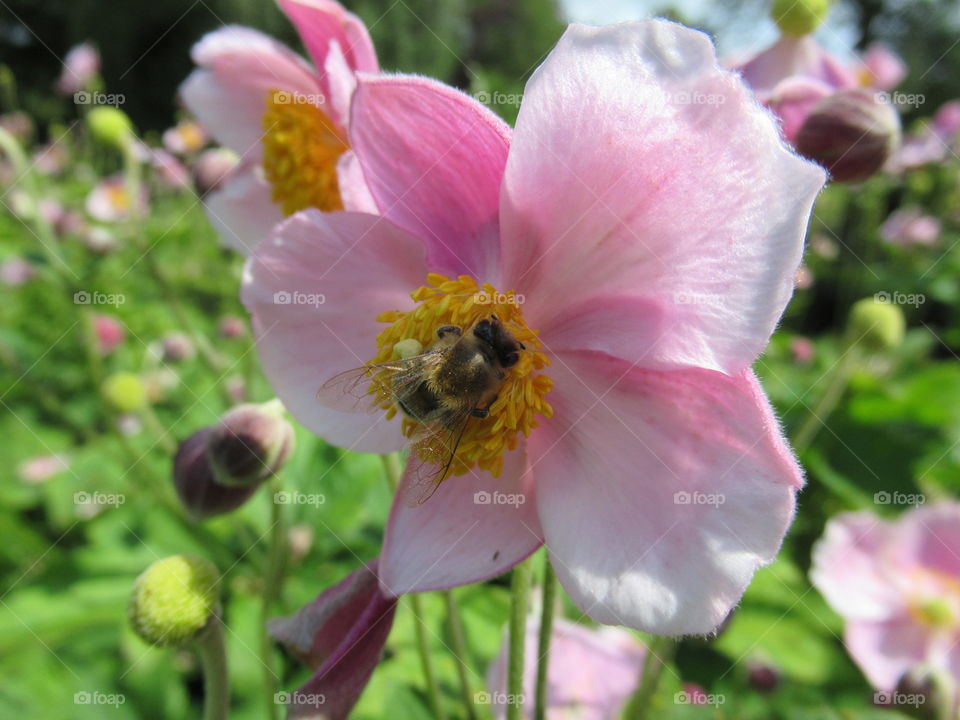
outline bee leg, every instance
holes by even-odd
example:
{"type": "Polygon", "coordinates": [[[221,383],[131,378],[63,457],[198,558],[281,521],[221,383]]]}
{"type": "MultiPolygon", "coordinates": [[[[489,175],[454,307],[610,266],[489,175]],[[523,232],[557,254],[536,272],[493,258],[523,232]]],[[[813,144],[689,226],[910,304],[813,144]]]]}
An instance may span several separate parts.
{"type": "Polygon", "coordinates": [[[459,326],[451,325],[446,325],[438,328],[437,333],[438,338],[442,339],[448,334],[452,334],[458,337],[462,336],[462,330],[459,326]]]}
{"type": "Polygon", "coordinates": [[[471,412],[471,416],[476,418],[483,419],[487,418],[489,414],[489,408],[474,408],[471,412]]]}

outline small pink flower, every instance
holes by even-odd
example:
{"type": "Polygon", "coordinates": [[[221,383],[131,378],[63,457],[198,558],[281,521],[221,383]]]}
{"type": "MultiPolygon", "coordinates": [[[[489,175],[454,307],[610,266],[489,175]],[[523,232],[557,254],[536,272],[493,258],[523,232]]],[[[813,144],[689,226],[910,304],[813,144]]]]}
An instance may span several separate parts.
{"type": "Polygon", "coordinates": [[[933,128],[941,138],[948,142],[955,140],[958,133],[960,133],[960,100],[954,100],[944,103],[935,113],[933,119],[933,128]]]}
{"type": "Polygon", "coordinates": [[[234,171],[238,167],[239,159],[234,152],[225,148],[213,148],[202,152],[197,158],[193,166],[193,173],[194,183],[197,193],[202,197],[210,193],[221,189],[234,171]]]}
{"type": "Polygon", "coordinates": [[[120,345],[122,344],[126,337],[126,332],[123,324],[113,316],[102,314],[95,314],[92,319],[94,332],[97,340],[98,349],[101,355],[108,355],[120,345]]]}
{"type": "Polygon", "coordinates": [[[162,136],[162,142],[167,151],[176,155],[186,156],[194,154],[202,150],[209,140],[207,133],[197,122],[190,120],[180,121],[176,126],[167,129],[162,136]]]}
{"type": "Polygon", "coordinates": [[[69,467],[69,460],[66,455],[60,453],[36,457],[25,460],[17,466],[16,472],[17,476],[22,482],[30,484],[40,484],[57,474],[61,473],[69,467]]]}
{"type": "Polygon", "coordinates": [[[446,86],[419,77],[359,75],[348,136],[381,216],[306,210],[283,222],[248,260],[242,295],[252,318],[264,369],[285,406],[306,426],[331,442],[356,450],[390,452],[406,445],[399,417],[346,412],[333,400],[317,401],[317,391],[335,374],[392,352],[391,332],[420,332],[429,343],[441,316],[484,317],[495,311],[530,342],[486,420],[469,426],[456,458],[472,469],[444,481],[429,500],[412,508],[403,498],[417,478],[408,470],[389,519],[379,569],[381,588],[389,596],[472,583],[500,574],[544,544],[572,601],[598,622],[675,635],[713,631],[737,602],[757,567],[773,560],[792,517],[801,474],[750,366],[765,346],[792,292],[812,203],[824,180],[823,171],[787,150],[774,124],[735,75],[720,68],[707,35],[662,20],[600,28],[572,25],[528,83],[514,133],[484,106],[446,86]],[[673,101],[698,96],[721,98],[712,104],[673,101]]]}
{"type": "Polygon", "coordinates": [[[245,321],[241,318],[233,315],[229,315],[221,318],[218,324],[218,331],[221,336],[228,339],[234,339],[242,337],[247,333],[247,327],[245,321]]]}
{"type": "Polygon", "coordinates": [[[940,237],[941,227],[938,219],[925,213],[919,207],[906,207],[895,211],[886,219],[881,228],[881,235],[886,242],[906,247],[921,245],[934,245],[940,237]]]}
{"type": "Polygon", "coordinates": [[[815,347],[813,343],[808,337],[798,336],[792,339],[790,343],[790,349],[794,362],[800,365],[809,365],[813,360],[815,356],[815,347]]]}
{"type": "Polygon", "coordinates": [[[37,274],[35,267],[28,261],[19,257],[11,257],[0,262],[0,283],[10,287],[18,287],[27,283],[37,274]]]}
{"type": "MultiPolygon", "coordinates": [[[[105,222],[120,222],[129,218],[133,209],[133,204],[124,183],[124,178],[120,173],[101,180],[90,192],[86,197],[85,206],[86,212],[94,219],[105,222]]],[[[139,199],[139,214],[145,214],[147,207],[147,199],[145,191],[139,199]]]]}
{"type": "Polygon", "coordinates": [[[862,66],[860,72],[861,83],[865,86],[874,88],[878,90],[889,90],[900,84],[907,74],[907,68],[903,60],[887,46],[881,43],[873,43],[862,56],[862,66]]]}
{"type": "MultiPolygon", "coordinates": [[[[851,656],[877,690],[892,691],[905,674],[921,666],[943,670],[956,681],[960,681],[960,504],[946,503],[935,506],[917,506],[891,522],[865,512],[843,514],[832,519],[814,550],[811,577],[814,584],[845,621],[844,641],[851,656]]],[[[890,502],[891,493],[878,493],[878,500],[890,502]]]]}
{"type": "Polygon", "coordinates": [[[158,180],[166,187],[177,190],[188,189],[191,185],[191,177],[190,173],[180,160],[165,150],[157,148],[151,150],[150,163],[158,180]]]}
{"type": "MultiPolygon", "coordinates": [[[[617,628],[592,629],[558,617],[552,627],[547,682],[546,717],[550,720],[617,720],[626,700],[636,688],[646,653],[645,647],[629,633],[617,628]]],[[[525,660],[523,693],[524,717],[532,717],[535,693],[538,658],[539,617],[530,616],[525,627],[525,660]]],[[[500,652],[489,669],[487,681],[496,719],[506,716],[506,703],[517,700],[507,696],[507,673],[508,647],[506,637],[500,652]]]]}
{"type": "Polygon", "coordinates": [[[208,216],[227,244],[247,254],[283,217],[303,208],[366,210],[372,206],[346,139],[350,101],[358,72],[378,72],[378,63],[369,35],[361,20],[332,0],[279,0],[280,7],[297,29],[312,60],[313,68],[288,48],[255,30],[232,25],[210,33],[194,46],[192,56],[198,67],[179,89],[185,104],[205,129],[221,144],[237,152],[242,163],[220,190],[206,197],[208,216]]]}
{"type": "Polygon", "coordinates": [[[67,165],[69,158],[65,145],[61,142],[52,142],[38,148],[33,155],[33,167],[40,172],[52,175],[57,175],[62,173],[67,165]]]}
{"type": "Polygon", "coordinates": [[[70,49],[64,58],[62,72],[57,84],[57,88],[63,95],[70,95],[89,86],[91,82],[100,71],[101,63],[99,52],[91,43],[87,42],[70,49]]]}

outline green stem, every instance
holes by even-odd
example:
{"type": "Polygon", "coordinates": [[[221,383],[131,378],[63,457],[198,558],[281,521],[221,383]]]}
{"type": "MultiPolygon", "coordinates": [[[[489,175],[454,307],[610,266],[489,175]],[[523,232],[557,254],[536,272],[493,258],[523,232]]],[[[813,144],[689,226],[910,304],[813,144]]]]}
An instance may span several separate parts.
{"type": "Polygon", "coordinates": [[[826,388],[815,405],[810,411],[795,433],[792,439],[792,445],[797,453],[801,453],[808,448],[816,435],[825,424],[829,416],[836,408],[846,389],[853,371],[860,360],[859,348],[854,344],[846,343],[843,352],[843,356],[839,359],[830,372],[830,377],[826,388]]]}
{"type": "Polygon", "coordinates": [[[534,720],[545,720],[547,707],[548,670],[549,664],[549,653],[552,636],[552,628],[555,611],[557,586],[557,578],[549,559],[549,553],[544,551],[544,569],[541,618],[539,630],[537,669],[535,696],[534,720]]]}
{"type": "Polygon", "coordinates": [[[468,720],[474,720],[475,716],[474,707],[474,700],[467,671],[469,658],[463,625],[455,599],[450,589],[442,593],[446,603],[448,626],[452,648],[456,659],[455,666],[457,671],[466,713],[468,720]]]}
{"type": "Polygon", "coordinates": [[[275,496],[282,488],[279,477],[275,476],[270,484],[271,512],[271,523],[268,558],[263,578],[260,625],[261,637],[261,658],[264,669],[264,676],[268,706],[267,717],[274,720],[278,717],[278,708],[274,700],[278,687],[279,678],[275,670],[273,645],[267,629],[267,624],[274,605],[280,597],[285,567],[285,521],[282,504],[273,500],[275,496]]]}
{"type": "Polygon", "coordinates": [[[227,669],[227,663],[222,622],[218,616],[214,616],[208,627],[197,641],[196,650],[200,660],[204,678],[204,720],[226,720],[229,712],[229,683],[227,669]]]}
{"type": "Polygon", "coordinates": [[[507,682],[507,720],[522,720],[524,713],[523,705],[524,677],[525,629],[532,573],[532,563],[529,558],[514,566],[511,582],[511,602],[509,622],[509,648],[507,682]]]}
{"type": "Polygon", "coordinates": [[[637,689],[628,702],[623,715],[625,720],[645,720],[653,715],[649,712],[652,698],[655,694],[664,670],[675,653],[676,643],[672,638],[661,636],[653,636],[647,643],[647,652],[637,689]]]}
{"type": "Polygon", "coordinates": [[[419,594],[411,594],[409,598],[411,607],[415,616],[414,621],[416,641],[422,669],[427,687],[428,698],[434,717],[438,720],[444,720],[445,716],[442,707],[439,685],[435,675],[428,646],[421,602],[419,594]]]}

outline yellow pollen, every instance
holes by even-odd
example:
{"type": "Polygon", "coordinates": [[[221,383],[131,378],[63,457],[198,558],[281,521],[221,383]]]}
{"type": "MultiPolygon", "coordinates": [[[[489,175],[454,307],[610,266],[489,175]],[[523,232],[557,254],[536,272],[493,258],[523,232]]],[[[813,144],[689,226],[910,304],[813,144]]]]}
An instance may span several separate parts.
{"type": "MultiPolygon", "coordinates": [[[[552,387],[552,380],[540,372],[549,362],[536,333],[525,325],[515,292],[499,293],[489,284],[479,285],[471,276],[462,275],[455,279],[432,273],[427,277],[427,285],[418,288],[410,294],[418,304],[411,312],[391,311],[382,313],[376,320],[390,324],[377,337],[378,351],[370,363],[384,363],[394,358],[394,345],[413,338],[427,349],[437,341],[436,330],[444,325],[455,325],[467,330],[480,320],[496,315],[513,336],[525,346],[516,365],[511,367],[486,418],[469,420],[457,449],[448,475],[464,475],[476,466],[498,477],[502,472],[504,452],[517,448],[520,434],[527,438],[538,425],[538,416],[550,418],[554,412],[545,397],[552,387]]],[[[391,418],[398,409],[387,392],[389,381],[370,383],[378,405],[385,409],[391,418]]],[[[421,424],[405,417],[403,421],[404,434],[409,437],[421,424]]]]}
{"type": "Polygon", "coordinates": [[[263,125],[265,132],[263,140],[263,165],[266,176],[272,187],[272,199],[281,206],[285,215],[290,215],[300,210],[313,207],[325,211],[335,211],[343,208],[339,190],[336,169],[339,158],[349,147],[344,137],[325,113],[301,94],[271,90],[267,96],[263,125]]]}

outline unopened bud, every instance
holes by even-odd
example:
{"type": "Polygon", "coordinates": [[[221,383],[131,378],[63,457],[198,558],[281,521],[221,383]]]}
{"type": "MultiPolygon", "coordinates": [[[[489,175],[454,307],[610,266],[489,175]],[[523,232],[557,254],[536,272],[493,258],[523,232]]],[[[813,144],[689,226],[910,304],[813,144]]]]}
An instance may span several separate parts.
{"type": "Polygon", "coordinates": [[[816,30],[826,18],[830,8],[830,0],[774,0],[771,9],[771,16],[783,35],[791,37],[799,37],[810,34],[816,30]]]}
{"type": "Polygon", "coordinates": [[[156,646],[178,646],[197,639],[218,611],[220,594],[220,577],[217,568],[206,559],[185,555],[177,555],[155,562],[139,576],[135,583],[129,606],[129,616],[132,627],[144,641],[156,646]]]}
{"type": "Polygon", "coordinates": [[[163,360],[167,362],[177,362],[192,359],[196,352],[192,341],[185,333],[179,332],[171,332],[163,338],[162,344],[163,360]]]}
{"type": "Polygon", "coordinates": [[[239,163],[239,158],[235,152],[225,148],[217,148],[203,151],[198,157],[193,167],[194,184],[198,194],[202,196],[212,191],[219,190],[239,163]]]}
{"type": "Polygon", "coordinates": [[[203,428],[190,436],[180,444],[173,463],[173,478],[175,489],[182,504],[193,519],[200,520],[232,511],[244,504],[258,490],[258,485],[254,484],[244,487],[225,486],[217,482],[207,451],[211,428],[203,428]]]}
{"type": "Polygon", "coordinates": [[[284,417],[284,408],[278,399],[262,404],[242,404],[228,411],[212,429],[208,444],[208,452],[218,483],[230,486],[242,486],[255,485],[270,477],[282,467],[292,451],[294,439],[294,429],[284,417]]]}
{"type": "Polygon", "coordinates": [[[928,665],[918,665],[901,677],[891,699],[908,710],[910,714],[922,720],[933,720],[939,716],[941,711],[954,708],[956,687],[952,678],[942,670],[928,665]]]}
{"type": "Polygon", "coordinates": [[[870,350],[876,351],[893,349],[901,345],[905,332],[905,319],[899,306],[886,302],[880,302],[874,298],[863,298],[851,307],[848,320],[848,331],[852,340],[870,350]]]}
{"type": "Polygon", "coordinates": [[[898,145],[900,138],[900,125],[899,116],[890,103],[875,93],[862,89],[839,90],[821,99],[815,106],[798,131],[795,144],[798,152],[825,167],[830,173],[833,180],[841,182],[854,182],[866,179],[881,169],[898,145]]]}
{"type": "Polygon", "coordinates": [[[103,396],[108,404],[121,413],[129,413],[143,408],[147,403],[147,392],[144,384],[137,374],[130,372],[120,372],[112,375],[105,380],[101,388],[103,396]]]}
{"type": "Polygon", "coordinates": [[[133,126],[128,116],[118,108],[106,105],[98,105],[89,111],[86,116],[87,126],[93,137],[105,144],[112,145],[122,150],[133,137],[133,126]]]}

